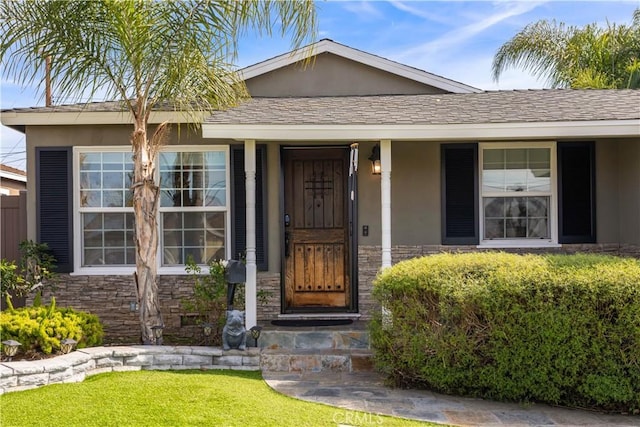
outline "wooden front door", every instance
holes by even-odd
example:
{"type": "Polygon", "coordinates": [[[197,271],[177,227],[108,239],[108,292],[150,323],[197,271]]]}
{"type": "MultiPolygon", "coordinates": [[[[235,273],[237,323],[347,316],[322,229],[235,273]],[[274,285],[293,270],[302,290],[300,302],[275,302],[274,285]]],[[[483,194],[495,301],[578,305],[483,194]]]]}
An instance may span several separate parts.
{"type": "Polygon", "coordinates": [[[285,210],[284,214],[285,244],[284,280],[285,284],[285,311],[318,311],[318,309],[349,309],[351,297],[349,272],[347,183],[348,167],[348,149],[340,148],[323,148],[321,149],[287,149],[283,150],[284,173],[285,210]]]}

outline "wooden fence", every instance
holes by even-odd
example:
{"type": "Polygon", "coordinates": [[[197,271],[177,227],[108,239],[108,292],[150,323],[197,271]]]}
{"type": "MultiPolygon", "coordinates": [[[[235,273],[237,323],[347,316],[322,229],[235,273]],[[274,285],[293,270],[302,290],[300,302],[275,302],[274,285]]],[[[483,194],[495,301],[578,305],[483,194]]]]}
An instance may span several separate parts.
{"type": "Polygon", "coordinates": [[[2,195],[0,199],[0,221],[1,225],[0,232],[0,257],[11,261],[18,261],[20,257],[19,245],[21,241],[27,239],[27,215],[26,192],[22,191],[19,196],[12,196],[2,195]]]}

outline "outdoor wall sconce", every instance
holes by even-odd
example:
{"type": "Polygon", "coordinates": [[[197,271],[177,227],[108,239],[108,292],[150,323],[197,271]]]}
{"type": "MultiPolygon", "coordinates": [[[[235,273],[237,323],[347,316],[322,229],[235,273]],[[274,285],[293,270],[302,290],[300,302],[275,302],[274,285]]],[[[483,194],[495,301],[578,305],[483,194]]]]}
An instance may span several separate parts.
{"type": "Polygon", "coordinates": [[[71,352],[77,343],[77,341],[73,339],[69,338],[68,338],[61,340],[61,351],[63,354],[67,354],[71,352]]]}
{"type": "Polygon", "coordinates": [[[258,340],[261,334],[262,326],[258,326],[258,325],[251,327],[250,330],[249,330],[252,337],[255,341],[255,346],[258,347],[258,340]]]}
{"type": "Polygon", "coordinates": [[[203,329],[204,340],[205,346],[208,346],[210,341],[210,337],[212,333],[213,324],[209,323],[204,323],[201,325],[203,329]]]}
{"type": "Polygon", "coordinates": [[[14,340],[5,340],[7,341],[2,341],[3,347],[3,351],[9,362],[10,362],[15,355],[16,355],[18,348],[18,347],[22,344],[14,340]]]}
{"type": "Polygon", "coordinates": [[[157,325],[152,327],[151,327],[155,340],[155,345],[162,345],[163,339],[163,330],[164,326],[162,325],[157,325]]]}
{"type": "Polygon", "coordinates": [[[381,167],[380,150],[380,146],[377,144],[373,147],[371,155],[368,159],[371,161],[372,167],[372,174],[375,175],[380,175],[381,173],[381,167]]]}

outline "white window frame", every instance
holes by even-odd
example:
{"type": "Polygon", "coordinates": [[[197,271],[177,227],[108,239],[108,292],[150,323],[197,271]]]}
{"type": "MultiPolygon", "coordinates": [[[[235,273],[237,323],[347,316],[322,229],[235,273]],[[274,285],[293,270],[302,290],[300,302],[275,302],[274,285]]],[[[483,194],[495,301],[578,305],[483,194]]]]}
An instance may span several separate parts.
{"type": "MultiPolygon", "coordinates": [[[[131,146],[73,146],[73,224],[74,240],[73,244],[74,252],[74,269],[71,275],[132,275],[136,270],[135,265],[127,266],[82,266],[82,213],[94,211],[103,213],[105,208],[84,208],[80,212],[80,153],[99,152],[118,152],[131,153],[131,146]]],[[[231,251],[231,216],[230,147],[226,145],[209,145],[205,146],[185,145],[169,145],[162,147],[161,151],[174,152],[200,152],[223,151],[225,155],[225,174],[226,184],[225,193],[226,201],[225,206],[205,208],[201,207],[169,208],[164,208],[163,211],[200,211],[225,212],[225,258],[228,259],[231,251]]],[[[159,275],[187,275],[184,266],[162,267],[163,238],[161,223],[161,207],[157,211],[158,237],[159,242],[156,260],[159,275]]],[[[133,212],[133,207],[109,208],[112,212],[133,212]]],[[[159,167],[156,167],[156,182],[159,182],[160,172],[159,167]]],[[[205,265],[202,269],[205,274],[208,269],[205,265]]]]}
{"type": "MultiPolygon", "coordinates": [[[[479,201],[478,205],[479,213],[479,243],[478,248],[526,248],[549,247],[561,247],[558,243],[558,218],[557,165],[557,158],[556,141],[538,141],[534,142],[524,141],[514,141],[510,142],[494,142],[478,143],[478,149],[479,201]],[[485,224],[483,199],[485,196],[483,192],[483,171],[484,149],[527,149],[530,148],[548,148],[550,152],[550,193],[545,192],[537,193],[529,193],[528,196],[550,196],[548,215],[550,238],[546,239],[494,239],[492,240],[484,239],[484,230],[485,224]]],[[[498,196],[501,197],[506,196],[510,193],[505,193],[498,196]]]]}
{"type": "MultiPolygon", "coordinates": [[[[74,248],[74,270],[72,274],[79,275],[131,275],[135,270],[135,265],[129,266],[123,266],[119,265],[113,266],[104,265],[98,266],[82,266],[83,247],[82,242],[82,213],[94,212],[105,213],[105,208],[81,208],[80,203],[80,153],[110,152],[131,153],[131,146],[77,146],[73,148],[73,200],[74,212],[73,216],[74,248]]],[[[133,213],[133,207],[107,208],[111,212],[128,212],[133,213]]]]}
{"type": "MultiPolygon", "coordinates": [[[[226,206],[204,207],[178,207],[180,208],[168,207],[164,208],[160,206],[158,210],[158,218],[157,216],[159,244],[157,258],[158,273],[166,275],[182,275],[187,274],[184,266],[162,266],[163,248],[164,246],[161,219],[161,212],[225,212],[225,259],[229,259],[231,248],[231,210],[230,154],[230,147],[226,145],[217,145],[199,146],[191,145],[169,146],[162,147],[161,152],[202,152],[223,151],[225,154],[225,178],[226,182],[225,189],[226,206]]],[[[159,183],[160,175],[159,163],[156,168],[157,182],[159,183]]],[[[200,266],[203,272],[208,272],[208,268],[205,264],[200,266]]]]}

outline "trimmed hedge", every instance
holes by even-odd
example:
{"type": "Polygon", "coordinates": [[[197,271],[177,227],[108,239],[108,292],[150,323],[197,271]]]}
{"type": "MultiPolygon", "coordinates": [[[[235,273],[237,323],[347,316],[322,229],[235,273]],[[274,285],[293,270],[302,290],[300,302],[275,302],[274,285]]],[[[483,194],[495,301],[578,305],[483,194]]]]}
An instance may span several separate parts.
{"type": "Polygon", "coordinates": [[[389,316],[378,315],[372,322],[372,339],[377,365],[396,385],[425,388],[445,393],[521,402],[535,401],[608,410],[637,412],[640,408],[640,260],[593,255],[522,255],[486,252],[466,254],[441,254],[402,262],[382,272],[374,283],[374,296],[388,311],[389,316]]]}
{"type": "Polygon", "coordinates": [[[68,308],[56,308],[54,300],[50,306],[27,307],[23,308],[6,310],[0,313],[0,335],[3,341],[12,339],[21,343],[19,350],[22,353],[40,352],[49,354],[56,350],[60,349],[60,341],[66,338],[71,338],[78,341],[77,347],[81,348],[101,345],[104,333],[102,326],[97,316],[68,308]]]}

